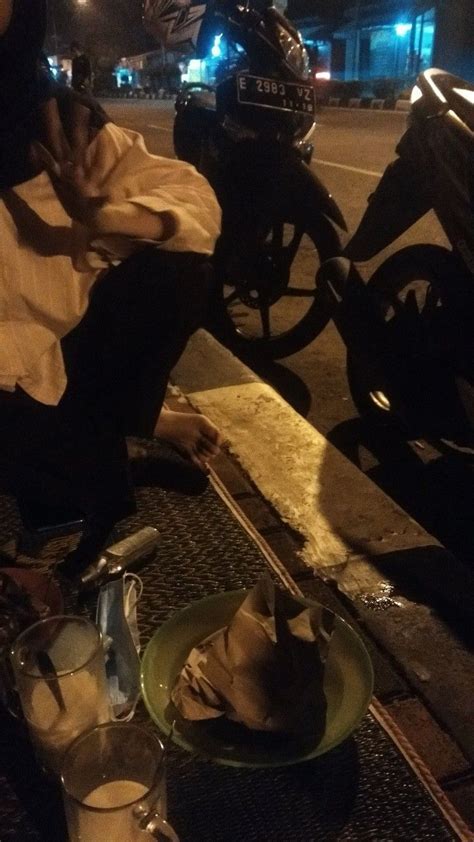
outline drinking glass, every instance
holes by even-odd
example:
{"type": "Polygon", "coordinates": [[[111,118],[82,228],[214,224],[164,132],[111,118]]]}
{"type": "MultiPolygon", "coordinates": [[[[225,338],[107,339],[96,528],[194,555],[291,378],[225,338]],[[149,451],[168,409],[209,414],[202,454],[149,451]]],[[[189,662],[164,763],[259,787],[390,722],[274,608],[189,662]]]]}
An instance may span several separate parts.
{"type": "Polygon", "coordinates": [[[70,842],[145,842],[152,839],[179,841],[177,835],[166,820],[166,789],[164,751],[162,743],[148,730],[133,723],[109,723],[95,728],[79,737],[68,749],[64,758],[61,780],[70,842]]]}
{"type": "Polygon", "coordinates": [[[99,724],[110,720],[110,710],[105,671],[104,656],[100,631],[90,620],[82,617],[60,615],[51,617],[34,624],[21,633],[14,643],[10,656],[14,672],[15,684],[32,741],[41,764],[48,771],[59,775],[65,750],[81,733],[99,724]]]}

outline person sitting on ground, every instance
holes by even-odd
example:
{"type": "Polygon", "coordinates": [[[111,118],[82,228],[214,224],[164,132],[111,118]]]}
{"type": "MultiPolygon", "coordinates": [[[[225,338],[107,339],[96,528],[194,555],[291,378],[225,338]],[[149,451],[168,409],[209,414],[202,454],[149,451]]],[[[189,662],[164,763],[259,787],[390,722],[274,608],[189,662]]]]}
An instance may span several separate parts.
{"type": "MultiPolygon", "coordinates": [[[[115,523],[135,511],[134,490],[127,453],[127,436],[165,439],[183,452],[200,472],[220,449],[220,434],[212,422],[204,416],[174,413],[162,408],[169,375],[191,335],[202,322],[212,281],[209,260],[219,233],[220,209],[209,183],[189,164],[149,154],[140,135],[112,124],[97,103],[54,83],[38,68],[46,20],[45,1],[0,0],[0,224],[2,232],[0,243],[0,467],[10,489],[20,497],[75,505],[85,515],[85,527],[80,543],[68,561],[71,569],[80,570],[102,549],[115,523]]],[[[147,480],[152,483],[154,459],[147,480]]]]}

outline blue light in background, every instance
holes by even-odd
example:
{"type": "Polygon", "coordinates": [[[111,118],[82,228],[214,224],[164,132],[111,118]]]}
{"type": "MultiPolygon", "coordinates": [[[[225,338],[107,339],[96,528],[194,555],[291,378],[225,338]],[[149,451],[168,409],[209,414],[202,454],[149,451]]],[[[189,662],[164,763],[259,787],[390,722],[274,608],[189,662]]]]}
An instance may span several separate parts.
{"type": "Polygon", "coordinates": [[[211,49],[211,55],[216,58],[220,56],[221,56],[221,47],[220,43],[223,36],[222,32],[221,34],[215,36],[213,45],[211,49]]]}
{"type": "Polygon", "coordinates": [[[412,24],[408,23],[399,23],[395,25],[395,32],[398,37],[403,37],[407,35],[411,30],[412,28],[412,24]]]}

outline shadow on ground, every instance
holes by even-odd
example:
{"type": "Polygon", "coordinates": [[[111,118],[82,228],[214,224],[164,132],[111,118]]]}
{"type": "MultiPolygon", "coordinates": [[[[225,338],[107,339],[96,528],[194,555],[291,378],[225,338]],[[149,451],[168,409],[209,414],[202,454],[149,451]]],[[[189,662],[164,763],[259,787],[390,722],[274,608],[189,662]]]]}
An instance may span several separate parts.
{"type": "MultiPolygon", "coordinates": [[[[429,461],[421,459],[394,429],[375,429],[357,417],[336,425],[327,436],[328,440],[354,464],[361,469],[390,497],[429,533],[474,571],[474,531],[472,527],[474,507],[474,459],[447,449],[437,458],[429,461]],[[365,469],[361,456],[363,449],[370,454],[369,468],[365,469]]],[[[271,385],[302,417],[307,417],[311,404],[312,396],[304,381],[283,365],[272,361],[250,359],[246,362],[260,377],[271,385]]]]}
{"type": "Polygon", "coordinates": [[[334,427],[327,439],[358,467],[362,467],[360,456],[363,447],[374,456],[376,464],[365,473],[429,533],[433,535],[459,559],[474,570],[474,532],[472,525],[474,506],[474,460],[465,454],[447,450],[434,459],[424,462],[394,430],[375,430],[357,418],[334,427]]]}
{"type": "MultiPolygon", "coordinates": [[[[381,579],[392,583],[394,592],[415,605],[426,606],[451,629],[457,639],[474,652],[474,536],[472,528],[472,513],[474,509],[474,497],[472,479],[472,460],[457,453],[445,453],[427,463],[418,458],[409,445],[393,430],[375,430],[363,424],[358,418],[337,426],[328,437],[331,443],[359,468],[361,449],[369,450],[377,462],[376,466],[365,472],[381,489],[443,546],[439,546],[427,539],[425,546],[415,546],[371,555],[371,562],[381,575],[381,579]]],[[[330,522],[335,520],[334,499],[329,490],[337,468],[331,464],[331,449],[328,449],[322,477],[319,504],[324,515],[330,522]]],[[[349,496],[353,493],[349,487],[346,491],[349,496]]]]}

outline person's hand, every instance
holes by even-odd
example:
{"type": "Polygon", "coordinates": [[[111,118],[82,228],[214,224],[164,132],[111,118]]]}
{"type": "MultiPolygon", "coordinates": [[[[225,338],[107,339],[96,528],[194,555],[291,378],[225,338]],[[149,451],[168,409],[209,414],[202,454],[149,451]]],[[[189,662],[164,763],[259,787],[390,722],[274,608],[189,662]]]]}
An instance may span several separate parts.
{"type": "Polygon", "coordinates": [[[77,102],[73,103],[72,126],[70,133],[71,143],[67,138],[61,122],[56,100],[51,98],[42,108],[42,132],[43,142],[36,141],[32,144],[31,153],[32,158],[39,168],[44,169],[48,172],[57,195],[67,214],[73,219],[89,226],[93,224],[95,216],[107,199],[102,193],[99,182],[100,174],[88,166],[86,153],[89,143],[89,125],[90,113],[88,108],[77,102]]]}
{"type": "Polygon", "coordinates": [[[35,141],[32,148],[33,157],[49,174],[56,193],[67,214],[73,219],[86,225],[91,225],[97,212],[103,205],[106,200],[95,181],[92,174],[83,163],[72,160],[57,159],[52,154],[41,142],[35,141]]]}
{"type": "MultiPolygon", "coordinates": [[[[166,211],[155,213],[126,200],[112,203],[102,186],[105,180],[104,173],[105,164],[98,154],[92,167],[89,162],[88,150],[91,136],[89,109],[79,101],[73,100],[67,117],[68,129],[67,136],[62,124],[56,99],[52,98],[42,106],[42,124],[41,141],[37,141],[32,145],[31,156],[39,171],[45,169],[49,175],[59,200],[70,218],[79,222],[89,230],[92,242],[95,238],[111,235],[122,238],[133,249],[148,241],[157,242],[169,239],[175,234],[177,225],[174,213],[166,211]]],[[[119,254],[123,256],[122,246],[119,254]]]]}

